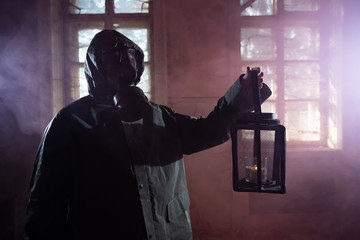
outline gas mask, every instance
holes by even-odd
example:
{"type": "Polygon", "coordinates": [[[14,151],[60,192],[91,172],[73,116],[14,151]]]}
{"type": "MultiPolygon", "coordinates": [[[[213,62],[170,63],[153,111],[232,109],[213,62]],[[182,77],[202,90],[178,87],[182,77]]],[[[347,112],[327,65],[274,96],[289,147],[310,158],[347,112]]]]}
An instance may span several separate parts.
{"type": "Polygon", "coordinates": [[[114,47],[108,50],[103,50],[102,53],[103,73],[107,80],[107,84],[111,92],[114,93],[118,91],[121,88],[133,85],[137,78],[137,71],[136,52],[134,49],[124,46],[117,38],[117,42],[114,47]]]}

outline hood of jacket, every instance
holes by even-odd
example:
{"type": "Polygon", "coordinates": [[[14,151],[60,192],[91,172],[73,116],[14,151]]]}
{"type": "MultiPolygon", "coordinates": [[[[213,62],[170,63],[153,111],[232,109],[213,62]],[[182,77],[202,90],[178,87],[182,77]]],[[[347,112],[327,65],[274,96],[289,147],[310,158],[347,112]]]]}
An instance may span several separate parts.
{"type": "Polygon", "coordinates": [[[144,70],[144,54],[141,48],[128,38],[122,34],[114,30],[103,30],[96,34],[92,40],[89,46],[87,51],[86,58],[84,66],[85,70],[85,74],[88,84],[89,94],[93,97],[98,100],[105,101],[112,101],[113,95],[107,86],[106,77],[104,73],[104,67],[101,56],[103,52],[112,49],[116,45],[121,44],[121,46],[129,48],[134,49],[136,53],[137,73],[137,77],[135,81],[135,86],[140,80],[140,78],[144,70]]]}

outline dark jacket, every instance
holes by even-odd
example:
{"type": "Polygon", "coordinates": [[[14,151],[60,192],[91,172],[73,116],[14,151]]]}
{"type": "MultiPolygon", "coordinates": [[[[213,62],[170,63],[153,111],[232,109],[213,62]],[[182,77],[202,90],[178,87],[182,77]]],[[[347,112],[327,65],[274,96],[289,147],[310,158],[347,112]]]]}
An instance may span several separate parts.
{"type": "Polygon", "coordinates": [[[29,239],[185,239],[192,239],[189,209],[189,198],[185,176],[183,154],[189,154],[209,148],[222,143],[229,139],[229,130],[238,113],[247,111],[251,108],[249,92],[237,80],[208,116],[197,118],[176,113],[172,109],[149,102],[141,90],[136,87],[129,88],[128,95],[129,102],[118,108],[104,98],[98,98],[93,94],[80,99],[61,110],[48,125],[41,141],[32,176],[26,226],[26,234],[29,239]]]}

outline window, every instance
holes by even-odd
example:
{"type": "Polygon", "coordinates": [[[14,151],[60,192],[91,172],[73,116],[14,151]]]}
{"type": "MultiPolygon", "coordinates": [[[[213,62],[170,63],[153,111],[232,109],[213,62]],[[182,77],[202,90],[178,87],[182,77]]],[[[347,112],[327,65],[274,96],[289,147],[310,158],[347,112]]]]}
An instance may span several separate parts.
{"type": "MultiPolygon", "coordinates": [[[[341,17],[340,8],[335,1],[305,0],[241,0],[236,2],[236,6],[232,6],[230,21],[231,31],[233,32],[232,41],[233,53],[232,62],[240,63],[243,73],[247,66],[260,66],[265,75],[265,81],[273,91],[273,95],[262,107],[262,112],[275,112],[282,123],[287,129],[287,140],[290,146],[318,148],[337,148],[341,146],[339,97],[340,91],[339,81],[340,71],[337,65],[340,48],[339,29],[341,17]]],[[[238,72],[237,68],[232,72],[238,72]]]]}
{"type": "Polygon", "coordinates": [[[152,20],[152,10],[149,1],[137,0],[68,0],[61,6],[63,10],[62,16],[64,16],[64,44],[65,56],[63,69],[65,73],[64,77],[65,83],[63,87],[64,97],[64,104],[67,104],[79,98],[88,94],[88,88],[84,73],[84,62],[89,44],[94,35],[103,29],[114,29],[122,33],[132,40],[141,47],[145,55],[144,62],[145,68],[140,82],[138,86],[143,89],[146,95],[151,99],[152,95],[152,56],[151,52],[152,20]]]}

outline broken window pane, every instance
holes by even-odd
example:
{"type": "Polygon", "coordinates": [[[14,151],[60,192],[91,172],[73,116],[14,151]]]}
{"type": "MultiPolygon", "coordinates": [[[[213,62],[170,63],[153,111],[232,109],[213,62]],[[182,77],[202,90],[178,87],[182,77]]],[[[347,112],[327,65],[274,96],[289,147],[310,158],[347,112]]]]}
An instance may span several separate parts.
{"type": "Polygon", "coordinates": [[[88,86],[84,72],[84,67],[72,66],[71,69],[71,77],[72,81],[70,83],[70,95],[72,99],[77,99],[84,96],[88,95],[88,86]]]}
{"type": "Polygon", "coordinates": [[[241,9],[243,9],[243,7],[246,7],[241,13],[241,16],[254,16],[269,15],[273,15],[275,12],[275,0],[254,0],[256,1],[248,0],[240,0],[240,4],[242,7],[241,9]],[[247,3],[251,5],[247,7],[246,8],[247,4],[246,6],[247,3]]]}
{"type": "Polygon", "coordinates": [[[69,0],[69,12],[73,14],[104,14],[105,12],[105,0],[69,0]]]}
{"type": "Polygon", "coordinates": [[[136,85],[139,87],[143,90],[146,96],[150,99],[151,97],[151,92],[150,69],[149,65],[145,64],[145,66],[143,74],[142,74],[140,82],[136,85]]]}
{"type": "Polygon", "coordinates": [[[82,30],[78,31],[78,40],[79,48],[78,61],[80,62],[84,62],[86,57],[86,52],[89,45],[92,39],[95,35],[97,33],[101,31],[101,29],[84,29],[86,30],[82,30]]]}
{"type": "Polygon", "coordinates": [[[314,60],[318,59],[319,50],[320,44],[319,34],[317,29],[306,27],[284,27],[284,60],[314,60]]]}
{"type": "Polygon", "coordinates": [[[114,3],[114,12],[117,13],[148,13],[149,11],[149,1],[135,0],[115,0],[114,3]]]}
{"type": "Polygon", "coordinates": [[[276,57],[276,45],[273,38],[272,29],[268,28],[241,28],[241,56],[243,60],[274,60],[276,57]]]}
{"type": "Polygon", "coordinates": [[[319,10],[319,7],[318,0],[284,0],[284,9],[287,11],[315,11],[319,10]]]}
{"type": "Polygon", "coordinates": [[[86,78],[84,72],[84,68],[79,68],[78,72],[79,76],[79,85],[78,90],[79,88],[79,96],[81,97],[85,96],[89,94],[88,90],[88,86],[86,78]]]}
{"type": "Polygon", "coordinates": [[[144,61],[147,62],[149,61],[149,56],[148,37],[148,29],[146,28],[118,28],[116,30],[123,34],[127,37],[133,41],[143,50],[144,54],[144,61]]]}
{"type": "Polygon", "coordinates": [[[285,72],[285,100],[300,99],[320,99],[320,86],[319,63],[298,63],[296,64],[285,64],[284,70],[285,72]]]}
{"type": "Polygon", "coordinates": [[[287,129],[287,140],[304,141],[320,141],[320,117],[319,106],[317,102],[285,102],[285,125],[287,129]]]}
{"type": "Polygon", "coordinates": [[[150,100],[151,94],[151,77],[150,68],[147,63],[148,61],[149,63],[149,56],[148,35],[148,29],[146,28],[127,28],[123,27],[125,28],[117,28],[116,30],[120,32],[133,41],[142,49],[144,53],[144,57],[145,67],[144,72],[142,75],[141,80],[138,85],[145,93],[148,97],[150,100]]]}

